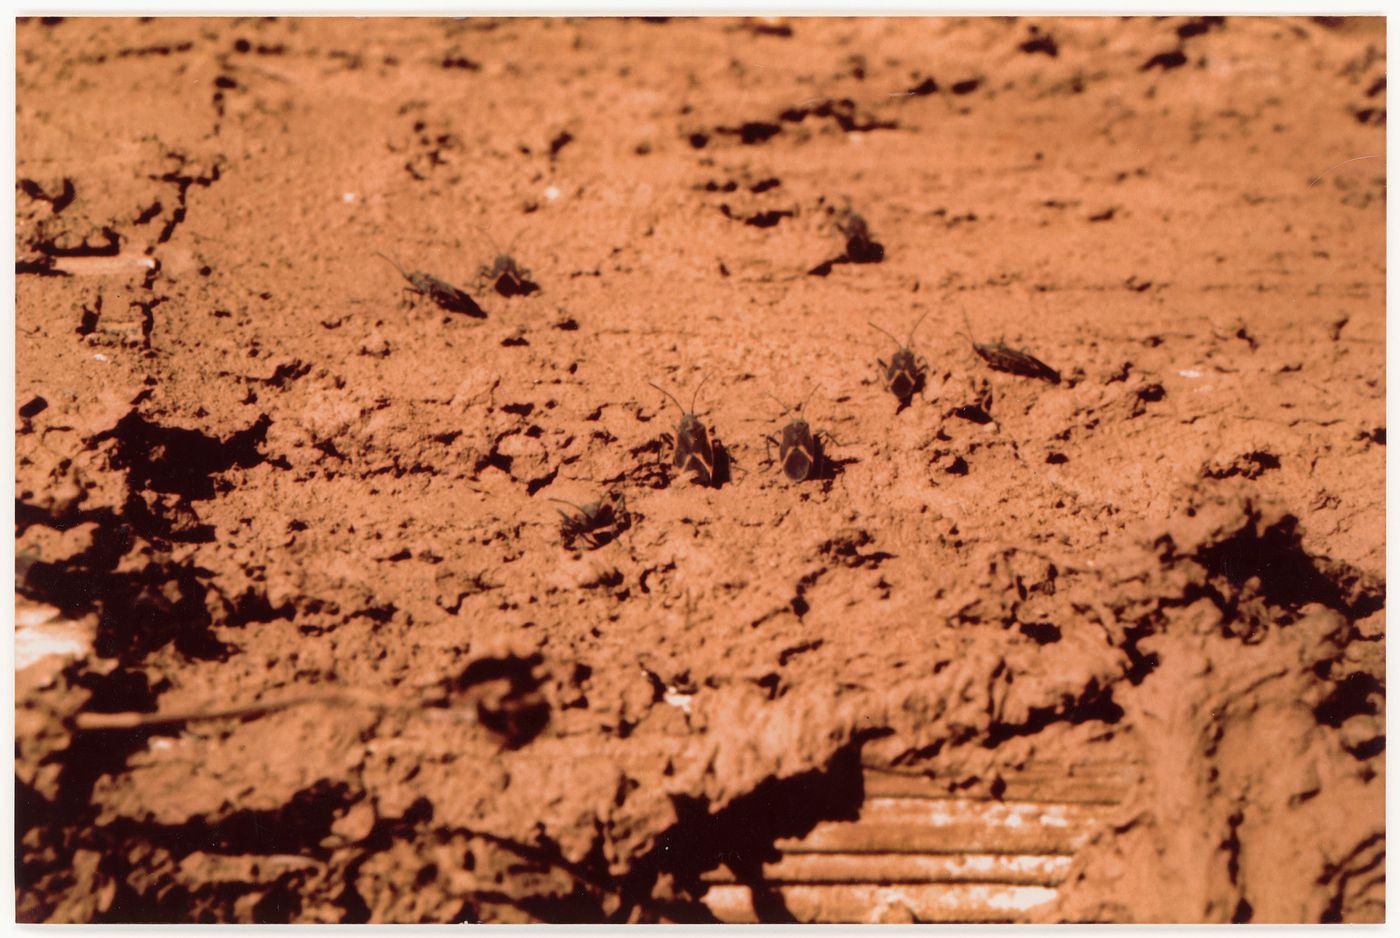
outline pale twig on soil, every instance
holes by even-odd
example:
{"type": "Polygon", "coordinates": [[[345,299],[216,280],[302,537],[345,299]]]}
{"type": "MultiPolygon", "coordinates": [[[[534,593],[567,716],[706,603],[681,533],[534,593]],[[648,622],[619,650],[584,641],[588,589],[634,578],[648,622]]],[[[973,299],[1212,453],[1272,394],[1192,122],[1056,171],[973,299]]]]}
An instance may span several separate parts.
{"type": "Polygon", "coordinates": [[[140,712],[94,713],[79,713],[72,718],[72,728],[78,731],[94,731],[148,728],[211,720],[263,716],[279,711],[312,704],[346,704],[366,706],[386,710],[418,710],[427,705],[427,700],[405,702],[362,691],[344,689],[222,708],[150,713],[140,712]]]}

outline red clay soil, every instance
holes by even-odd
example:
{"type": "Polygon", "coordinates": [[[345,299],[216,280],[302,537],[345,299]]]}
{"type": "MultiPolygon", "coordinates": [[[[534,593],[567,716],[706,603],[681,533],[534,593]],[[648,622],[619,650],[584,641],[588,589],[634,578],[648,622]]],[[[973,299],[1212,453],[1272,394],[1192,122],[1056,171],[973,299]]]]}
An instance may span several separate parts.
{"type": "Polygon", "coordinates": [[[1121,812],[1081,849],[1042,921],[1381,921],[1384,914],[1384,27],[1381,19],[237,20],[26,19],[17,26],[17,545],[23,610],[86,639],[17,672],[17,904],[21,921],[706,921],[706,870],[743,864],[823,819],[809,794],[880,767],[1000,798],[999,774],[1036,760],[1113,760],[1132,775],[1121,812]],[[765,444],[810,392],[803,416],[829,434],[824,471],[790,482],[765,444]],[[672,463],[679,411],[653,382],[689,406],[717,440],[717,487],[672,463]],[[584,505],[614,492],[615,524],[564,543],[557,498],[584,505]],[[922,389],[901,405],[880,367],[916,325],[922,389]]]}

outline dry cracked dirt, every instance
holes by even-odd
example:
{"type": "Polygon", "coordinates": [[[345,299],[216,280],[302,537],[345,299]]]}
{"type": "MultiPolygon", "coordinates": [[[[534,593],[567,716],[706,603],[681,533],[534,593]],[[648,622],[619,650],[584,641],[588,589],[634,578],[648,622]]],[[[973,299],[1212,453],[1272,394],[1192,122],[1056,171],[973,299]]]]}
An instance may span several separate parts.
{"type": "Polygon", "coordinates": [[[1090,19],[25,19],[17,25],[16,901],[24,922],[855,921],[1375,922],[1384,918],[1385,41],[1382,19],[1142,17],[1090,19]],[[694,404],[730,471],[708,487],[671,460],[680,412],[653,382],[688,406],[694,404]],[[826,442],[823,472],[791,482],[764,440],[801,411],[826,442]],[[617,525],[564,540],[557,498],[586,506],[614,492],[617,525]],[[888,390],[902,376],[923,385],[904,403],[888,390]]]}

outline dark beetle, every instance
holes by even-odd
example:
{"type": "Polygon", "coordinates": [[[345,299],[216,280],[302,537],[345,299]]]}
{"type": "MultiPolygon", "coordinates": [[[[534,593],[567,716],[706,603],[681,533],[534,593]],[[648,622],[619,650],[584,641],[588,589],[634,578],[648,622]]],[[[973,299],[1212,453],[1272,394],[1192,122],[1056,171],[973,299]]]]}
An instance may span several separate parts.
{"type": "Polygon", "coordinates": [[[794,411],[796,415],[782,430],[780,441],[770,435],[765,437],[768,459],[771,463],[771,449],[775,443],[779,448],[779,457],[784,474],[794,483],[825,476],[829,469],[822,447],[823,439],[838,442],[826,431],[812,431],[801,415],[807,401],[793,409],[774,397],[773,399],[782,406],[784,415],[794,411]]]}
{"type": "Polygon", "coordinates": [[[531,272],[521,266],[508,254],[498,254],[492,266],[480,268],[480,276],[485,280],[492,283],[496,291],[504,297],[518,296],[526,296],[538,290],[539,286],[530,279],[531,272]]]}
{"type": "Polygon", "coordinates": [[[838,226],[846,240],[845,258],[854,263],[878,263],[884,258],[884,246],[872,238],[867,221],[858,213],[850,212],[838,226]]]}
{"type": "Polygon", "coordinates": [[[604,546],[615,539],[631,525],[631,517],[625,506],[625,497],[620,493],[609,493],[604,498],[581,506],[561,499],[550,500],[574,508],[579,514],[572,515],[560,510],[561,521],[560,530],[565,547],[572,550],[576,540],[582,539],[592,550],[604,546]]]}
{"type": "MultiPolygon", "coordinates": [[[[694,406],[700,390],[708,379],[708,375],[697,386],[693,396],[691,411],[686,411],[675,397],[655,384],[647,383],[671,399],[682,413],[673,442],[675,448],[673,465],[680,470],[694,472],[693,478],[698,484],[706,486],[715,485],[717,480],[715,448],[703,423],[695,416],[694,406]]],[[[673,440],[668,433],[662,437],[669,443],[673,440]]]]}
{"type": "Polygon", "coordinates": [[[510,253],[510,247],[502,251],[486,229],[476,226],[490,240],[496,251],[496,256],[492,265],[479,268],[479,277],[484,281],[490,283],[499,294],[505,297],[520,296],[527,296],[539,289],[539,285],[531,280],[531,271],[518,264],[510,253]]]}
{"type": "Polygon", "coordinates": [[[922,390],[927,369],[927,361],[916,355],[911,346],[914,333],[927,315],[927,311],[919,319],[911,330],[908,343],[901,345],[895,337],[875,324],[869,322],[870,326],[890,338],[899,347],[888,363],[881,359],[877,360],[883,372],[883,376],[886,386],[902,405],[906,405],[914,394],[922,390]]]}
{"type": "Polygon", "coordinates": [[[1010,348],[1002,342],[991,344],[982,344],[977,342],[971,333],[970,321],[964,311],[964,318],[967,329],[966,336],[973,346],[974,351],[994,370],[1047,381],[1053,384],[1060,384],[1061,377],[1057,370],[1024,351],[1010,348]]]}
{"type": "Polygon", "coordinates": [[[863,216],[848,209],[836,226],[845,239],[845,251],[838,256],[824,261],[807,272],[811,275],[828,276],[836,264],[854,263],[859,264],[877,263],[883,260],[886,252],[882,243],[875,241],[863,216]]]}
{"type": "Polygon", "coordinates": [[[407,272],[397,261],[379,252],[375,253],[393,265],[410,286],[404,289],[407,294],[416,294],[428,297],[441,308],[453,312],[461,313],[478,318],[485,318],[487,314],[468,293],[424,272],[407,272]]]}

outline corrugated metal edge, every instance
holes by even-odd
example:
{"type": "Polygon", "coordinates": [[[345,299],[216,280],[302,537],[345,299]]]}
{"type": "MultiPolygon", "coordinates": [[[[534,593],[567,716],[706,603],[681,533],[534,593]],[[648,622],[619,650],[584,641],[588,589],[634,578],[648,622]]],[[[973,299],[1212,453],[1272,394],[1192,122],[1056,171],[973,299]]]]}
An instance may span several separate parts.
{"type": "Polygon", "coordinates": [[[864,772],[865,800],[855,821],[821,821],[806,836],[775,841],[778,858],[762,867],[760,880],[742,882],[727,868],[712,869],[703,879],[711,885],[702,901],[721,922],[748,923],[762,921],[754,902],[768,914],[806,923],[962,922],[1021,923],[1056,898],[1077,851],[1112,814],[1136,779],[1132,766],[1109,762],[1066,765],[1037,763],[1000,773],[1002,798],[966,797],[951,793],[944,782],[924,774],[866,766],[864,772]]]}

